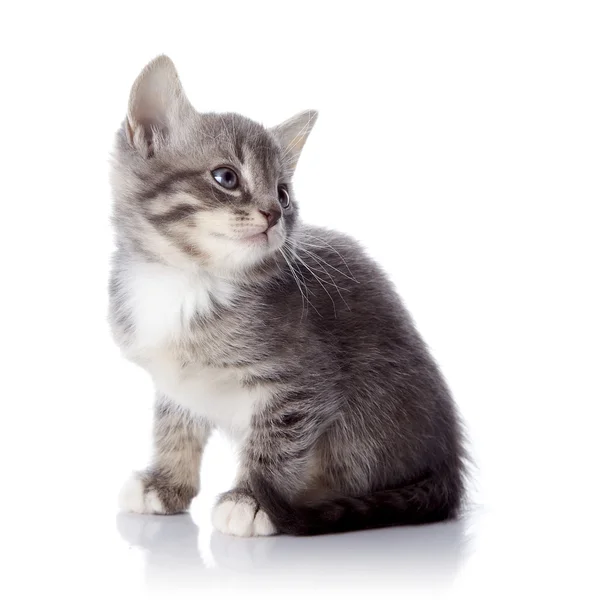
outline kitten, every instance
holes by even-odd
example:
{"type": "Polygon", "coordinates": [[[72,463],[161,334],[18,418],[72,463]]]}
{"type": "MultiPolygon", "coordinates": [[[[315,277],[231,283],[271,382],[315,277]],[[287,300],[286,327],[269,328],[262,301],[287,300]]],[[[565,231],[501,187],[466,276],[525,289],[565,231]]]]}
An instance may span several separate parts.
{"type": "Polygon", "coordinates": [[[465,453],[456,410],[444,380],[388,279],[352,239],[339,233],[301,223],[291,181],[296,164],[318,114],[306,110],[271,130],[236,114],[198,114],[188,102],[171,59],[162,55],[147,65],[133,85],[126,119],[117,134],[112,173],[116,243],[110,286],[110,319],[114,337],[127,358],[145,368],[155,381],[156,393],[153,463],[143,472],[134,474],[120,495],[122,509],[143,513],[170,514],[185,511],[199,491],[199,469],[204,447],[213,427],[226,432],[238,446],[240,466],[234,488],[220,496],[213,512],[213,525],[222,532],[241,536],[285,534],[306,535],[403,524],[427,523],[456,517],[463,499],[465,453]]]}

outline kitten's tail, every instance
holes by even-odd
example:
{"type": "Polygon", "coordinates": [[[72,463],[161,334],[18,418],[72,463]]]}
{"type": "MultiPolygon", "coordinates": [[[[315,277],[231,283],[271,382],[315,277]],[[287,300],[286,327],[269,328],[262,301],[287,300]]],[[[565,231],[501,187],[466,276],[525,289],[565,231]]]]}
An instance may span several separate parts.
{"type": "Polygon", "coordinates": [[[251,486],[256,499],[271,519],[278,532],[291,535],[314,535],[383,527],[395,525],[413,525],[437,522],[458,517],[462,493],[462,483],[432,475],[408,483],[399,488],[377,491],[363,497],[346,497],[323,501],[310,505],[294,506],[261,476],[256,475],[252,477],[251,486]]]}

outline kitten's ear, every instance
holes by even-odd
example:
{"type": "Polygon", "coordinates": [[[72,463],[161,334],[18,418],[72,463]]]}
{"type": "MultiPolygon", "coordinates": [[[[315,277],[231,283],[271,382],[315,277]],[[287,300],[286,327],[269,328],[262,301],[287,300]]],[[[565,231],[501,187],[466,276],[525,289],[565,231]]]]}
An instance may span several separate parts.
{"type": "Polygon", "coordinates": [[[137,149],[145,158],[153,155],[157,145],[166,141],[174,132],[179,122],[192,107],[186,97],[174,65],[169,57],[162,55],[156,58],[145,67],[135,81],[130,92],[126,125],[125,123],[127,137],[131,145],[137,149]]]}
{"type": "Polygon", "coordinates": [[[282,148],[286,165],[292,172],[295,168],[305,143],[318,117],[318,112],[314,110],[306,110],[296,115],[271,129],[271,131],[279,141],[282,148]]]}

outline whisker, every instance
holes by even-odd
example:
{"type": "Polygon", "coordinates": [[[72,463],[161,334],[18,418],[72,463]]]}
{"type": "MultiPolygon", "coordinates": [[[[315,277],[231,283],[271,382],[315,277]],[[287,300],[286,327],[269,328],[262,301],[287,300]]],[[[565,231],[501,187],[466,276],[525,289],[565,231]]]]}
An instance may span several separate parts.
{"type": "MultiPolygon", "coordinates": [[[[356,283],[361,283],[352,276],[345,273],[329,263],[319,255],[307,250],[305,242],[300,242],[299,245],[303,250],[325,265],[326,265],[348,279],[352,280],[356,283]]],[[[314,247],[319,248],[319,246],[307,245],[310,247],[314,247]]]]}
{"type": "Polygon", "coordinates": [[[318,256],[310,252],[304,248],[300,248],[301,251],[305,253],[311,258],[317,262],[318,266],[313,265],[313,269],[320,273],[326,274],[332,281],[332,285],[337,288],[345,291],[349,293],[351,290],[347,288],[337,284],[331,274],[320,260],[318,256]]]}
{"type": "Polygon", "coordinates": [[[285,254],[282,247],[280,252],[288,266],[293,277],[300,292],[302,300],[302,310],[301,319],[303,318],[304,312],[304,294],[302,290],[298,279],[293,268],[285,254]]]}
{"type": "MultiPolygon", "coordinates": [[[[336,289],[342,300],[348,309],[349,310],[351,309],[342,294],[340,290],[343,290],[350,293],[350,290],[344,287],[340,286],[336,283],[334,278],[330,272],[326,268],[323,264],[319,262],[319,264],[324,268],[320,269],[316,269],[320,272],[324,273],[328,276],[331,281],[331,283],[336,289]]],[[[310,252],[305,249],[302,250],[311,256],[318,261],[320,261],[318,256],[310,252]]]]}
{"type": "Polygon", "coordinates": [[[295,263],[294,264],[294,260],[292,256],[288,255],[288,259],[289,258],[292,265],[292,267],[294,271],[298,276],[301,280],[305,290],[306,294],[307,302],[310,292],[306,283],[306,281],[299,267],[298,267],[297,271],[293,266],[295,263]]]}
{"type": "Polygon", "coordinates": [[[345,259],[341,253],[324,239],[320,237],[310,233],[304,232],[304,235],[322,242],[336,253],[344,263],[350,274],[358,284],[359,282],[355,278],[345,259]]]}
{"type": "Polygon", "coordinates": [[[302,318],[304,315],[304,300],[306,300],[307,304],[312,307],[319,316],[321,316],[319,312],[314,305],[310,300],[308,296],[309,292],[306,283],[302,274],[294,269],[293,264],[293,260],[285,253],[285,245],[279,250],[290,269],[291,274],[295,281],[302,297],[302,318]],[[302,279],[302,283],[304,286],[304,292],[303,292],[300,281],[300,276],[302,279]]]}
{"type": "Polygon", "coordinates": [[[337,313],[334,299],[333,298],[323,283],[328,283],[328,282],[320,278],[308,265],[298,254],[294,252],[294,256],[313,276],[318,282],[330,298],[333,306],[334,317],[337,317],[337,313]]]}

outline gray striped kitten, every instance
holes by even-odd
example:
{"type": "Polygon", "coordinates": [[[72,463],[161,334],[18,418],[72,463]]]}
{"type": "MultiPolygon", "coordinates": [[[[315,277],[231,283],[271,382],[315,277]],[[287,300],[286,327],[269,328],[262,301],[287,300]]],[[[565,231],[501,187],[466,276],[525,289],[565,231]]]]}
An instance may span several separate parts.
{"type": "Polygon", "coordinates": [[[121,491],[121,508],[140,513],[172,514],[187,510],[199,490],[199,469],[203,450],[213,427],[224,431],[239,447],[239,468],[234,488],[221,495],[213,511],[213,525],[224,533],[246,536],[280,533],[307,535],[401,524],[427,523],[456,517],[463,499],[465,454],[456,410],[444,380],[387,277],[353,240],[342,234],[301,223],[292,184],[295,166],[317,115],[308,110],[270,130],[237,114],[199,114],[188,102],[171,59],[161,56],[148,64],[133,85],[126,119],[117,134],[112,173],[116,243],[110,286],[110,319],[114,337],[127,358],[147,369],[156,386],[154,457],[147,470],[134,474],[121,491]]]}

